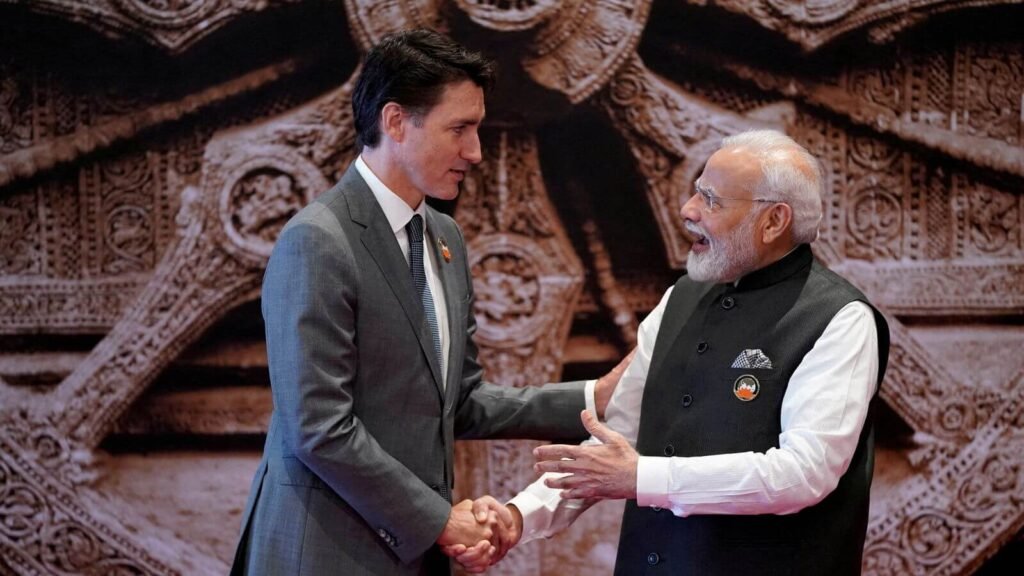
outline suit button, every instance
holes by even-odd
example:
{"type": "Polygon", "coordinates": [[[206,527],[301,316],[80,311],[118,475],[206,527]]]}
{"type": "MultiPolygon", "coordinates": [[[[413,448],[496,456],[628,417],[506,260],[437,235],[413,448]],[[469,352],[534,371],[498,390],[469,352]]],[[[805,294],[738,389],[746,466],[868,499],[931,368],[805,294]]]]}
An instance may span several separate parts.
{"type": "Polygon", "coordinates": [[[665,447],[663,453],[664,451],[665,456],[671,456],[675,453],[674,446],[670,444],[665,447]]]}
{"type": "Polygon", "coordinates": [[[735,305],[735,300],[731,296],[727,296],[722,299],[721,305],[723,309],[727,310],[732,309],[735,305]]]}
{"type": "Polygon", "coordinates": [[[647,562],[650,566],[654,566],[659,562],[660,558],[658,554],[654,552],[647,554],[647,562]]]}
{"type": "Polygon", "coordinates": [[[693,399],[691,395],[689,394],[684,394],[684,395],[681,402],[683,407],[689,407],[692,403],[693,399]]]}
{"type": "Polygon", "coordinates": [[[709,346],[707,342],[703,341],[702,341],[697,344],[696,350],[698,354],[702,354],[708,350],[709,346]]]}

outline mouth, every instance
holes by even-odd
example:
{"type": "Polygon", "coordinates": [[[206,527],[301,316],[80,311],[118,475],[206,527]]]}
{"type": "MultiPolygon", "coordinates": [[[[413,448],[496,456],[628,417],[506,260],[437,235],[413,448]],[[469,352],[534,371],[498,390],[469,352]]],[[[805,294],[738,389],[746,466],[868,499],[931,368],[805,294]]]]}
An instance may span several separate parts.
{"type": "Polygon", "coordinates": [[[451,169],[450,172],[455,175],[456,179],[460,182],[464,179],[467,172],[467,171],[463,170],[451,169]]]}
{"type": "Polygon", "coordinates": [[[684,226],[691,239],[691,249],[700,252],[707,250],[710,246],[709,238],[696,226],[686,222],[685,226],[684,226]]]}

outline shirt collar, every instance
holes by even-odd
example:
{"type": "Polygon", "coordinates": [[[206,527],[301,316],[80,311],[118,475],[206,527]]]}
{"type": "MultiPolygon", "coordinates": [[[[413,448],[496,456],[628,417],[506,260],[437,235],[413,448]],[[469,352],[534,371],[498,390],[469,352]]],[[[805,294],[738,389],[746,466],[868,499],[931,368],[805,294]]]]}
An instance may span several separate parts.
{"type": "Polygon", "coordinates": [[[416,210],[411,209],[408,204],[383,183],[373,172],[360,155],[355,162],[355,167],[372,192],[383,211],[393,232],[397,234],[399,230],[403,230],[414,214],[419,214],[425,219],[425,202],[421,202],[416,210]]]}
{"type": "Polygon", "coordinates": [[[740,278],[735,287],[739,290],[746,290],[759,288],[774,284],[782,281],[810,265],[814,259],[809,244],[800,244],[779,260],[765,267],[750,273],[740,278]]]}

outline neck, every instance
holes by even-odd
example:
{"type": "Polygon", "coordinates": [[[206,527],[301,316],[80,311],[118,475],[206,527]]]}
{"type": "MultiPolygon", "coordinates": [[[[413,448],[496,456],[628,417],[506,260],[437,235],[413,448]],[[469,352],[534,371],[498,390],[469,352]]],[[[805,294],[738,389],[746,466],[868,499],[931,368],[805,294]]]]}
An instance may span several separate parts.
{"type": "Polygon", "coordinates": [[[758,271],[769,267],[781,260],[795,250],[799,245],[786,242],[777,242],[767,245],[762,245],[758,250],[758,255],[756,267],[741,273],[736,277],[731,279],[726,280],[720,283],[738,285],[743,278],[758,271]]]}
{"type": "Polygon", "coordinates": [[[387,144],[383,142],[375,148],[363,147],[360,155],[365,163],[387,188],[401,199],[415,211],[424,200],[424,195],[418,191],[411,185],[405,172],[400,168],[400,164],[394,161],[394,154],[387,149],[387,144]]]}
{"type": "Polygon", "coordinates": [[[766,267],[780,260],[797,248],[798,245],[791,242],[776,242],[765,247],[761,260],[762,263],[761,268],[766,267]]]}

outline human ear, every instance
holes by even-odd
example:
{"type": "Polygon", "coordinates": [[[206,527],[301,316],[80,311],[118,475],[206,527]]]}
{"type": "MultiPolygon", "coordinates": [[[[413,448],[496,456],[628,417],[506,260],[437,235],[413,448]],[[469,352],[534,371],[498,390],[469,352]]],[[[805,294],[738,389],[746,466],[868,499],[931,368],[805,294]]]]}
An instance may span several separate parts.
{"type": "Polygon", "coordinates": [[[380,121],[381,131],[396,142],[402,142],[404,138],[405,124],[407,117],[402,106],[394,102],[388,102],[382,109],[380,115],[380,121]]]}
{"type": "Polygon", "coordinates": [[[765,224],[762,230],[762,241],[766,244],[771,244],[781,237],[791,227],[792,219],[792,209],[788,204],[782,203],[775,203],[769,207],[764,218],[765,224]]]}

